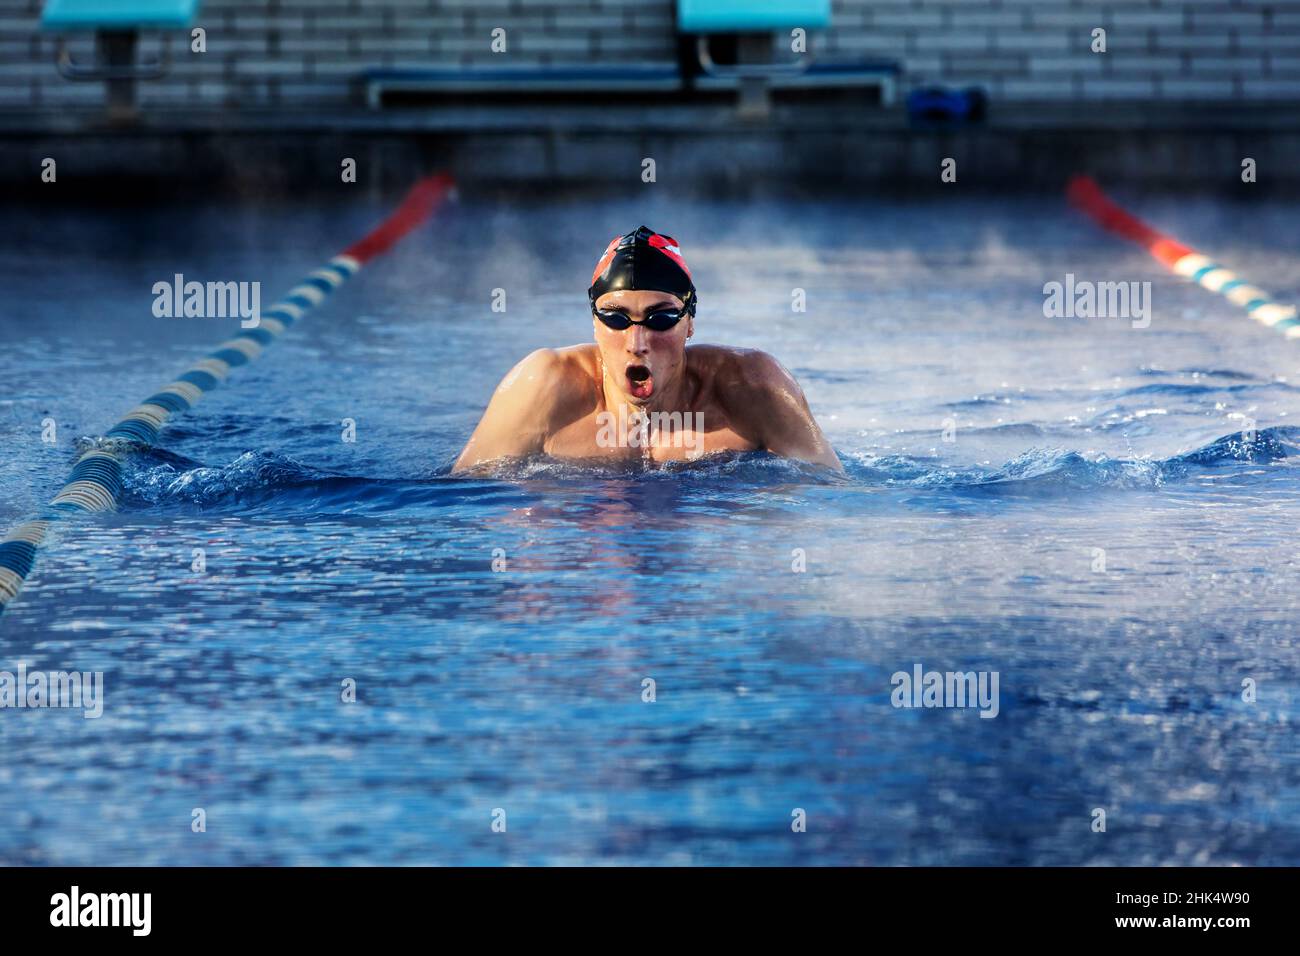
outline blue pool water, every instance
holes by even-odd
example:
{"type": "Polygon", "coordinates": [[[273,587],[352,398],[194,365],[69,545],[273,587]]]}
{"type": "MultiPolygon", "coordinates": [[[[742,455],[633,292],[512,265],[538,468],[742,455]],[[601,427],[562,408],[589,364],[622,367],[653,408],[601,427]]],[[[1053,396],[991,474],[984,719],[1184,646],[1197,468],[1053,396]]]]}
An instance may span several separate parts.
{"type": "MultiPolygon", "coordinates": [[[[1300,559],[1295,540],[1300,467],[1300,348],[1077,217],[1053,197],[920,202],[776,198],[690,203],[658,196],[466,199],[352,283],[164,433],[159,449],[131,464],[122,510],[62,526],[0,626],[0,669],[104,671],[105,715],[94,721],[70,711],[0,710],[0,862],[43,864],[1300,864],[1300,559]],[[679,238],[701,293],[697,340],[767,349],[795,373],[849,472],[839,481],[758,454],[664,472],[592,475],[543,461],[495,479],[452,480],[445,474],[499,377],[529,349],[589,340],[584,284],[607,238],[644,222],[679,238]],[[998,672],[1000,713],[891,707],[892,673],[923,669],[998,672]],[[1044,318],[1042,285],[1078,279],[1151,281],[1152,321],[1044,318]],[[357,703],[339,700],[346,678],[357,681],[357,703]],[[807,832],[791,832],[793,809],[806,810],[807,832]],[[807,312],[791,311],[793,289],[806,290],[807,312]],[[191,832],[192,810],[202,807],[208,831],[191,832]],[[507,312],[490,309],[495,288],[506,289],[507,312]]],[[[380,204],[210,204],[149,209],[11,210],[0,258],[5,350],[0,355],[0,525],[25,519],[61,485],[79,438],[96,435],[235,329],[233,321],[154,319],[150,287],[178,272],[203,280],[261,280],[267,303],[377,220],[380,204]],[[41,443],[42,419],[57,421],[58,443],[41,443]]],[[[1300,298],[1298,207],[1130,198],[1153,221],[1289,301],[1300,298]]]]}

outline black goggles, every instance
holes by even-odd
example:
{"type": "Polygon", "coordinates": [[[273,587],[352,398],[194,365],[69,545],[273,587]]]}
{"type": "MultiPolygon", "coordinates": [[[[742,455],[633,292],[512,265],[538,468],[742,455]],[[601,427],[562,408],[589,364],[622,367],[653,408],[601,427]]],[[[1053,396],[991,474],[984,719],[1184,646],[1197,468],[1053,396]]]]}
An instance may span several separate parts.
{"type": "Polygon", "coordinates": [[[593,309],[594,315],[607,327],[613,330],[625,330],[634,325],[642,325],[651,331],[658,332],[668,331],[677,325],[687,313],[682,310],[658,310],[648,315],[642,320],[637,321],[630,318],[623,312],[597,309],[593,309]]]}

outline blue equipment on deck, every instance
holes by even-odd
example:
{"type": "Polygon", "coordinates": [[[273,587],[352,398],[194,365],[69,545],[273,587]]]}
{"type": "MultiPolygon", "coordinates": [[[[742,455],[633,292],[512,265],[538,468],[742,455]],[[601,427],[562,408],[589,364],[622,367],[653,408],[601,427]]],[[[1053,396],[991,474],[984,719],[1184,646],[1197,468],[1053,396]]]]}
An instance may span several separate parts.
{"type": "Polygon", "coordinates": [[[939,87],[927,87],[915,90],[908,96],[906,105],[909,119],[914,125],[930,125],[955,126],[982,121],[985,117],[988,98],[982,89],[975,87],[956,90],[939,87]]]}
{"type": "Polygon", "coordinates": [[[197,12],[200,0],[46,0],[40,21],[42,29],[53,32],[95,31],[95,66],[85,66],[74,62],[65,40],[60,40],[56,63],[61,75],[70,80],[105,82],[109,117],[116,120],[131,119],[135,114],[135,83],[141,80],[160,78],[169,67],[168,50],[165,42],[163,56],[158,61],[136,64],[135,49],[140,31],[182,29],[189,26],[197,12]]]}

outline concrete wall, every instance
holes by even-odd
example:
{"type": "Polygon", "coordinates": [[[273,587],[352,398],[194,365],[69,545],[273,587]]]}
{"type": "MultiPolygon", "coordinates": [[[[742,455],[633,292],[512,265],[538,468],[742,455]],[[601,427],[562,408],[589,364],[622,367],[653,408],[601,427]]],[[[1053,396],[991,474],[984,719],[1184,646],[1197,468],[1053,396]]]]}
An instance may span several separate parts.
{"type": "MultiPolygon", "coordinates": [[[[1117,99],[1180,103],[1241,101],[1283,104],[1300,96],[1300,0],[1115,0],[1106,3],[1059,0],[834,0],[834,26],[812,40],[815,51],[828,59],[885,58],[900,60],[905,70],[904,88],[931,83],[984,85],[996,100],[1043,102],[1117,99]],[[1108,53],[1090,52],[1092,29],[1106,29],[1108,53]]],[[[207,30],[208,53],[191,54],[185,35],[176,35],[177,62],[170,77],[143,86],[140,101],[145,107],[343,107],[360,102],[355,77],[365,67],[411,65],[671,62],[675,59],[674,0],[205,0],[197,23],[207,30]],[[509,52],[496,55],[489,50],[491,29],[506,28],[509,52]]],[[[37,30],[41,0],[0,0],[0,111],[100,104],[102,85],[67,83],[54,70],[55,41],[37,30]]],[[[91,48],[83,36],[73,49],[84,58],[91,48]]]]}

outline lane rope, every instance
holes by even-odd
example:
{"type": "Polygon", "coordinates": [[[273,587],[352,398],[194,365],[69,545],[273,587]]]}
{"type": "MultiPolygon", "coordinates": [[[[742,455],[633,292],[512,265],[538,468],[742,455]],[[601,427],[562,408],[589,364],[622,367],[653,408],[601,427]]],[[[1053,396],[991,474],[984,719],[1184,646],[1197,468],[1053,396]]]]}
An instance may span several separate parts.
{"type": "Polygon", "coordinates": [[[1076,175],[1067,186],[1067,196],[1073,204],[1091,217],[1103,228],[1140,245],[1171,271],[1225,297],[1235,305],[1245,309],[1250,317],[1290,338],[1300,338],[1300,320],[1295,306],[1278,303],[1267,292],[1239,277],[1231,270],[1153,228],[1111,201],[1092,178],[1076,175]]]}
{"type": "Polygon", "coordinates": [[[251,362],[294,323],[322,303],[365,265],[385,252],[427,220],[455,187],[451,175],[440,173],[421,179],[410,189],[396,210],[381,225],[307,276],[274,305],[261,313],[259,324],[235,335],[130,411],[117,424],[76,459],[65,484],[38,516],[15,527],[0,543],[0,613],[18,596],[54,523],[76,514],[114,510],[122,490],[122,466],[133,451],[154,446],[166,421],[192,408],[203,396],[226,380],[232,370],[251,362]]]}

